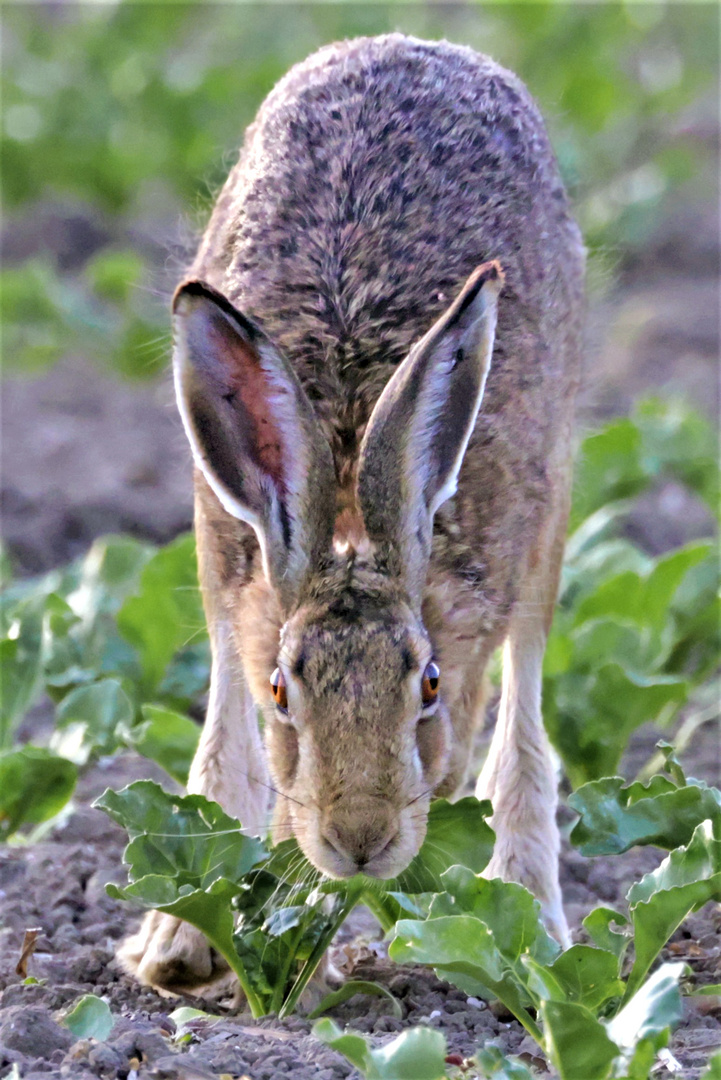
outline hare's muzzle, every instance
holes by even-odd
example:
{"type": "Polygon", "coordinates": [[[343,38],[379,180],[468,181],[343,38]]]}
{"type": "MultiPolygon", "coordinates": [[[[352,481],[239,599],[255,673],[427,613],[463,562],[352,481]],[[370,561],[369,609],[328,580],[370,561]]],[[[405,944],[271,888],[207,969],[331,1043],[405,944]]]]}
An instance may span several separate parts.
{"type": "Polygon", "coordinates": [[[333,876],[348,877],[361,872],[379,878],[391,877],[398,872],[397,859],[399,824],[389,804],[379,798],[368,802],[346,806],[340,805],[334,806],[323,815],[321,838],[326,872],[333,872],[333,876]]]}

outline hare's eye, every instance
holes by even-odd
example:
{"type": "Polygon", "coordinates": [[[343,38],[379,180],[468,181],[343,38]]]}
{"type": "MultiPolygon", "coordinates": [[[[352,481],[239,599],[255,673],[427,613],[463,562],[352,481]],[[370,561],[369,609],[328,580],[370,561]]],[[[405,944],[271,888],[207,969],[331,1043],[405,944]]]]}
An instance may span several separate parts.
{"type": "Polygon", "coordinates": [[[281,712],[287,712],[288,704],[286,683],[283,675],[279,668],[276,668],[270,678],[271,691],[276,705],[281,712]]]}
{"type": "Polygon", "coordinates": [[[422,703],[425,711],[436,703],[438,695],[440,679],[440,671],[438,666],[435,662],[431,661],[426,667],[423,675],[421,687],[422,703]]]}

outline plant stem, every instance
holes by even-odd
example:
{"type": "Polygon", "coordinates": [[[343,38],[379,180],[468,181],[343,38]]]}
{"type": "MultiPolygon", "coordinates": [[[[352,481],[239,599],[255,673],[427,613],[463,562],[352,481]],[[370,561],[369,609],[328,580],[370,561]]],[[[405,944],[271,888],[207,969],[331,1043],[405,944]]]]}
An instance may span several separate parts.
{"type": "Polygon", "coordinates": [[[278,1013],[279,1019],[283,1019],[292,1012],[304,990],[317,968],[337,931],[356,905],[360,902],[362,895],[358,892],[347,898],[345,902],[340,908],[333,922],[319,939],[301,970],[278,1013]]]}
{"type": "Polygon", "coordinates": [[[396,920],[386,909],[383,896],[370,890],[366,890],[362,895],[361,900],[368,908],[378,921],[384,933],[390,932],[395,925],[396,920]]]}
{"type": "Polygon", "coordinates": [[[248,980],[246,972],[241,960],[235,949],[227,950],[220,941],[208,934],[207,929],[203,931],[213,947],[225,958],[237,978],[244,993],[253,1018],[258,1019],[268,1014],[265,1008],[261,1000],[253,989],[248,980]]]}
{"type": "Polygon", "coordinates": [[[302,922],[297,928],[291,944],[289,945],[281,972],[278,978],[274,989],[269,1011],[276,1012],[280,1017],[289,972],[292,964],[295,959],[299,942],[302,938],[304,929],[302,922]]]}

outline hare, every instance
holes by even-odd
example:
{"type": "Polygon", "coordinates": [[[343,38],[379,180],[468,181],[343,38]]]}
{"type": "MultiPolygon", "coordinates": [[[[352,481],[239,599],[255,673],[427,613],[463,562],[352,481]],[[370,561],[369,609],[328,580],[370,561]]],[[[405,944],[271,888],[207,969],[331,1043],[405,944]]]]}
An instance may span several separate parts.
{"type": "MultiPolygon", "coordinates": [[[[473,734],[482,718],[484,671],[492,651],[505,642],[500,714],[476,794],[492,799],[497,843],[487,874],[524,883],[539,898],[549,929],[562,941],[568,939],[557,874],[556,779],[541,715],[541,666],[556,594],[569,501],[573,412],[581,350],[584,252],[538,109],[517,77],[468,48],[393,34],[327,46],[289,72],[266,99],[219,197],[189,276],[174,297],[174,371],[179,408],[194,457],[199,571],[213,655],[208,717],[187,787],[216,800],[251,832],[263,830],[275,791],[275,836],[294,834],[311,863],[331,876],[394,876],[407,866],[423,841],[430,798],[456,792],[466,776],[473,734]]],[[[121,954],[143,982],[170,989],[198,987],[222,974],[222,965],[196,929],[154,912],[121,954]]]]}

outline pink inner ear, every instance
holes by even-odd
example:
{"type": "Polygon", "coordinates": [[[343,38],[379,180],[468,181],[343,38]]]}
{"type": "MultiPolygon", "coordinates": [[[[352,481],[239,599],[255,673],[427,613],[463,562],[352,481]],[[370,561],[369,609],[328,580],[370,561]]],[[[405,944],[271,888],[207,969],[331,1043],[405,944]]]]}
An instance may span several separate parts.
{"type": "Polygon", "coordinates": [[[256,349],[238,335],[228,332],[227,323],[220,332],[219,353],[226,358],[225,372],[228,389],[227,398],[242,415],[249,439],[249,447],[258,465],[280,489],[285,489],[285,473],[282,436],[278,416],[274,415],[273,403],[278,391],[263,368],[256,349]]]}

